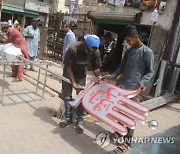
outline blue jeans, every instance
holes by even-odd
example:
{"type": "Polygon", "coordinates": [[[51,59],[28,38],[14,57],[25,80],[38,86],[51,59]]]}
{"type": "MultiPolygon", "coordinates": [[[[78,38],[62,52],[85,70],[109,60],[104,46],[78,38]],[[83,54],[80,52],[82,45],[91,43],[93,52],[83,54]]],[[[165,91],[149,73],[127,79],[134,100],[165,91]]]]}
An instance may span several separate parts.
{"type": "MultiPolygon", "coordinates": [[[[65,114],[66,118],[70,118],[72,121],[73,114],[72,116],[72,111],[73,109],[71,105],[70,106],[69,102],[72,101],[72,89],[73,89],[72,85],[64,81],[62,81],[62,95],[64,99],[65,107],[65,114]]],[[[84,109],[82,105],[82,103],[80,103],[78,107],[76,109],[77,119],[77,123],[82,122],[83,120],[83,115],[84,109]]],[[[82,85],[80,86],[85,86],[86,78],[78,79],[75,78],[77,84],[82,85]]],[[[64,72],[63,75],[65,77],[67,77],[64,72]]]]}

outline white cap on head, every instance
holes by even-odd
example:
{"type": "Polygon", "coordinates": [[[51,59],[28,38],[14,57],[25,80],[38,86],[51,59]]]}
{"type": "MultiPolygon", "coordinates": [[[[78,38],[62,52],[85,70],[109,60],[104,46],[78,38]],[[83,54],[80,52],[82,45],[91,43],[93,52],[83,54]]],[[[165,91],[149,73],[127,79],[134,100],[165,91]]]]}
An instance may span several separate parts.
{"type": "Polygon", "coordinates": [[[12,26],[12,20],[11,19],[9,20],[8,21],[9,26],[12,26]]]}
{"type": "Polygon", "coordinates": [[[10,26],[8,22],[1,22],[1,28],[6,28],[10,26]]]}
{"type": "Polygon", "coordinates": [[[19,23],[16,19],[14,22],[14,25],[20,24],[19,23]]]}

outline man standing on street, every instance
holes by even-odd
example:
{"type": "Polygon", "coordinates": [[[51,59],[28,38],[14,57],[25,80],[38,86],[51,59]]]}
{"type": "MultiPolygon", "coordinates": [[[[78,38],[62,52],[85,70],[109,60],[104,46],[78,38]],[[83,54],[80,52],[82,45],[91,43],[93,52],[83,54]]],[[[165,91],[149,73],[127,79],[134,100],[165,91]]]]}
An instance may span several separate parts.
{"type": "MultiPolygon", "coordinates": [[[[29,56],[31,61],[35,61],[36,58],[38,54],[38,48],[40,40],[40,32],[38,27],[37,27],[39,20],[38,18],[34,18],[32,19],[32,23],[31,25],[26,27],[23,34],[26,40],[28,49],[29,56]]],[[[33,71],[34,71],[33,66],[34,65],[30,64],[30,70],[33,71]]]]}
{"type": "MultiPolygon", "coordinates": [[[[17,47],[21,49],[23,56],[24,57],[27,59],[29,59],[29,55],[28,54],[26,42],[23,36],[17,29],[9,27],[8,22],[7,24],[3,24],[2,27],[2,31],[5,33],[7,33],[8,39],[3,41],[5,42],[3,43],[12,43],[16,45],[17,45],[17,47]]],[[[16,81],[22,81],[23,74],[24,68],[24,64],[22,63],[19,65],[12,65],[12,75],[13,77],[17,77],[18,80],[16,81]]]]}
{"type": "MultiPolygon", "coordinates": [[[[131,26],[127,26],[124,32],[125,36],[125,39],[127,42],[131,47],[126,51],[121,63],[117,70],[111,75],[106,75],[106,78],[110,78],[108,79],[119,77],[117,76],[122,75],[119,86],[122,88],[129,90],[139,89],[142,93],[144,93],[146,89],[146,85],[145,85],[152,77],[154,73],[154,58],[152,50],[142,43],[139,37],[138,31],[137,31],[135,27],[131,26]]],[[[126,152],[131,145],[130,143],[124,143],[119,146],[115,150],[116,153],[121,153],[126,152]]],[[[128,134],[124,137],[127,138],[132,138],[134,131],[133,129],[128,129],[128,134]]]]}
{"type": "MultiPolygon", "coordinates": [[[[85,85],[86,79],[86,73],[88,64],[91,63],[92,65],[95,76],[99,76],[100,75],[101,61],[100,57],[100,53],[98,49],[100,44],[100,40],[98,36],[88,34],[84,36],[84,41],[79,42],[79,41],[75,42],[74,44],[70,45],[65,56],[64,63],[63,76],[70,79],[70,80],[72,84],[70,84],[64,81],[62,83],[62,96],[64,97],[65,109],[65,119],[61,122],[59,124],[62,128],[66,127],[72,123],[72,108],[69,103],[72,99],[72,88],[74,88],[77,92],[77,93],[81,90],[82,90],[85,85]]],[[[82,104],[80,104],[76,109],[77,117],[77,121],[76,132],[79,133],[83,133],[83,128],[82,124],[83,120],[83,114],[84,110],[82,106],[82,104]]]]}
{"type": "Polygon", "coordinates": [[[74,43],[76,41],[75,36],[76,35],[72,32],[70,23],[68,23],[64,25],[64,30],[66,33],[65,40],[64,38],[63,52],[63,60],[64,62],[64,58],[68,49],[70,45],[74,43]]]}

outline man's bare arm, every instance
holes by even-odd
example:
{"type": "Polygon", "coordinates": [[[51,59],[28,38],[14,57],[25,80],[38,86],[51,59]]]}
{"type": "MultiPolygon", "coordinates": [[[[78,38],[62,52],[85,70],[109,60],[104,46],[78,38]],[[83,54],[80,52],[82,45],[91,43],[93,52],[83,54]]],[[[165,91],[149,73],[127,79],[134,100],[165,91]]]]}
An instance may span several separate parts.
{"type": "Polygon", "coordinates": [[[77,90],[78,91],[83,90],[83,87],[80,86],[76,84],[75,77],[74,79],[74,74],[72,70],[72,67],[70,66],[66,66],[66,72],[72,84],[73,88],[77,90]]]}

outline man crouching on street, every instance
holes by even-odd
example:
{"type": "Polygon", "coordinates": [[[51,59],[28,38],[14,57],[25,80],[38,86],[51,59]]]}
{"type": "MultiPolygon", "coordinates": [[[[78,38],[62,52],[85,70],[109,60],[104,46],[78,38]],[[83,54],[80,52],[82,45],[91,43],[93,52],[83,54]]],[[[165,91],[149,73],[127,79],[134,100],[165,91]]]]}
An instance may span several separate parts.
{"type": "MultiPolygon", "coordinates": [[[[120,75],[122,75],[119,86],[124,89],[131,90],[139,89],[142,93],[145,92],[146,88],[145,84],[151,79],[154,73],[154,58],[152,50],[142,43],[139,37],[139,36],[138,32],[134,26],[127,26],[124,32],[125,38],[127,42],[131,47],[126,51],[124,56],[120,65],[116,71],[110,75],[106,75],[106,78],[116,78],[120,75]]],[[[122,153],[127,151],[131,145],[130,143],[123,143],[115,149],[115,153],[122,153]]],[[[132,138],[134,131],[134,129],[132,129],[128,128],[128,134],[123,138],[132,138]]],[[[118,133],[116,133],[117,137],[118,133]]]]}
{"type": "MultiPolygon", "coordinates": [[[[72,101],[72,88],[76,89],[77,94],[82,90],[85,85],[86,79],[87,67],[91,62],[95,77],[100,75],[100,70],[101,66],[102,66],[100,57],[100,53],[98,49],[100,44],[100,40],[98,36],[88,34],[84,36],[84,41],[78,41],[69,46],[69,47],[65,56],[64,63],[63,76],[70,79],[70,80],[72,84],[70,84],[64,81],[62,81],[62,96],[64,97],[65,109],[65,117],[63,121],[59,123],[59,126],[63,128],[66,127],[72,123],[72,108],[69,102],[72,101]]],[[[83,133],[83,128],[82,124],[83,120],[83,114],[84,110],[82,104],[82,102],[76,109],[77,117],[77,121],[76,132],[79,133],[83,133]]]]}

